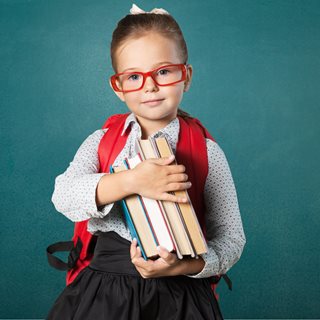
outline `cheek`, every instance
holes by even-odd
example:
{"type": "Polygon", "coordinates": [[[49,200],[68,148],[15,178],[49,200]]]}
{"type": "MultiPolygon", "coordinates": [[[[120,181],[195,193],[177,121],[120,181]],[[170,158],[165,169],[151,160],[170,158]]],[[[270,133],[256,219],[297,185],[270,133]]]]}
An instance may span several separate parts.
{"type": "Polygon", "coordinates": [[[139,93],[133,92],[131,93],[127,93],[125,96],[125,102],[129,105],[131,105],[137,103],[139,101],[140,97],[139,93]]]}
{"type": "Polygon", "coordinates": [[[180,100],[182,97],[183,93],[183,89],[184,87],[180,85],[176,85],[178,86],[174,86],[169,89],[171,91],[169,92],[172,99],[176,100],[180,100]]]}

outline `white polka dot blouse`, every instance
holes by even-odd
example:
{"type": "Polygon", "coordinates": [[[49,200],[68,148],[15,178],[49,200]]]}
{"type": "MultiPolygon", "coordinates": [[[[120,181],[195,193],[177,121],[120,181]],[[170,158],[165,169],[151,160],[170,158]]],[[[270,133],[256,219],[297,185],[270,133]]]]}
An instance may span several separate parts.
{"type": "MultiPolygon", "coordinates": [[[[246,240],[243,229],[235,187],[228,163],[224,153],[215,141],[208,139],[206,141],[208,156],[208,174],[205,185],[204,195],[206,211],[206,220],[208,253],[201,255],[205,262],[203,270],[197,274],[188,276],[199,278],[204,278],[225,273],[240,259],[246,240]]],[[[111,203],[101,207],[97,207],[95,197],[97,184],[105,173],[99,173],[98,148],[100,141],[107,129],[100,129],[91,134],[81,145],[66,171],[56,178],[52,201],[58,211],[74,222],[90,219],[88,225],[88,231],[94,234],[100,232],[114,231],[127,240],[131,241],[131,236],[125,222],[120,203],[111,203]]],[[[115,160],[114,165],[120,165],[126,157],[132,157],[136,154],[135,147],[135,140],[141,138],[141,128],[132,112],[126,120],[125,128],[130,125],[131,130],[124,148],[115,160]]],[[[179,132],[179,121],[176,117],[164,128],[151,135],[155,137],[165,135],[175,153],[179,132]]]]}

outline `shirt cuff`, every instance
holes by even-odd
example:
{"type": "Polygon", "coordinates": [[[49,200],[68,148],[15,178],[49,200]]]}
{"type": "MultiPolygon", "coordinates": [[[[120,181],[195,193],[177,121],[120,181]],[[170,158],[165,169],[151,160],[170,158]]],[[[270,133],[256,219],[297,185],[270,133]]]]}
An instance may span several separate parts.
{"type": "Polygon", "coordinates": [[[86,175],[80,179],[84,179],[80,182],[86,187],[83,189],[83,193],[81,199],[82,204],[81,207],[85,214],[90,218],[102,218],[107,215],[112,208],[115,203],[112,203],[102,206],[97,207],[96,200],[96,192],[97,186],[100,180],[106,173],[99,173],[95,174],[86,175]]]}
{"type": "MultiPolygon", "coordinates": [[[[100,179],[107,173],[96,173],[94,174],[88,174],[77,178],[68,183],[64,182],[62,187],[60,187],[59,191],[54,194],[52,200],[57,210],[62,213],[73,222],[77,222],[87,220],[91,218],[102,218],[108,214],[115,203],[112,203],[102,206],[97,207],[96,202],[96,189],[100,179]]],[[[64,177],[60,177],[62,178],[67,179],[64,177]]]]}
{"type": "Polygon", "coordinates": [[[213,249],[209,247],[207,253],[199,255],[203,258],[203,259],[205,263],[204,267],[199,273],[190,275],[185,275],[192,278],[208,278],[217,274],[218,272],[219,261],[218,257],[213,249]]]}

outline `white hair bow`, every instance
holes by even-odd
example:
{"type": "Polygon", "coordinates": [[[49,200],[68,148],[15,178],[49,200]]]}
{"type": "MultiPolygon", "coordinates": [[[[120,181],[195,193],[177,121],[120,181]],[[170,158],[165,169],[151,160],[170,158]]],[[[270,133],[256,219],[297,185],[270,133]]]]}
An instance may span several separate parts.
{"type": "Polygon", "coordinates": [[[147,13],[164,14],[168,14],[169,16],[169,13],[165,10],[161,8],[155,8],[149,12],[147,12],[139,8],[137,5],[133,4],[131,10],[130,8],[130,13],[133,14],[140,14],[147,13]]]}

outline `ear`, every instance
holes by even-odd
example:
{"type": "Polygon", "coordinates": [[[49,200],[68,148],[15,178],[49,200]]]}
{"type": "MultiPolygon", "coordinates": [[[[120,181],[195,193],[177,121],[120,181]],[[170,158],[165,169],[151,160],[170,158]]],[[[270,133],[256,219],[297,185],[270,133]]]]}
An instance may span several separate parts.
{"type": "Polygon", "coordinates": [[[187,65],[187,74],[186,79],[184,83],[185,84],[184,88],[184,92],[187,92],[189,90],[191,83],[193,73],[193,69],[192,65],[188,64],[190,65],[187,65]]]}
{"type": "Polygon", "coordinates": [[[124,102],[125,101],[124,96],[122,92],[115,91],[112,86],[111,82],[109,79],[109,84],[114,93],[117,95],[120,100],[124,102]]]}

